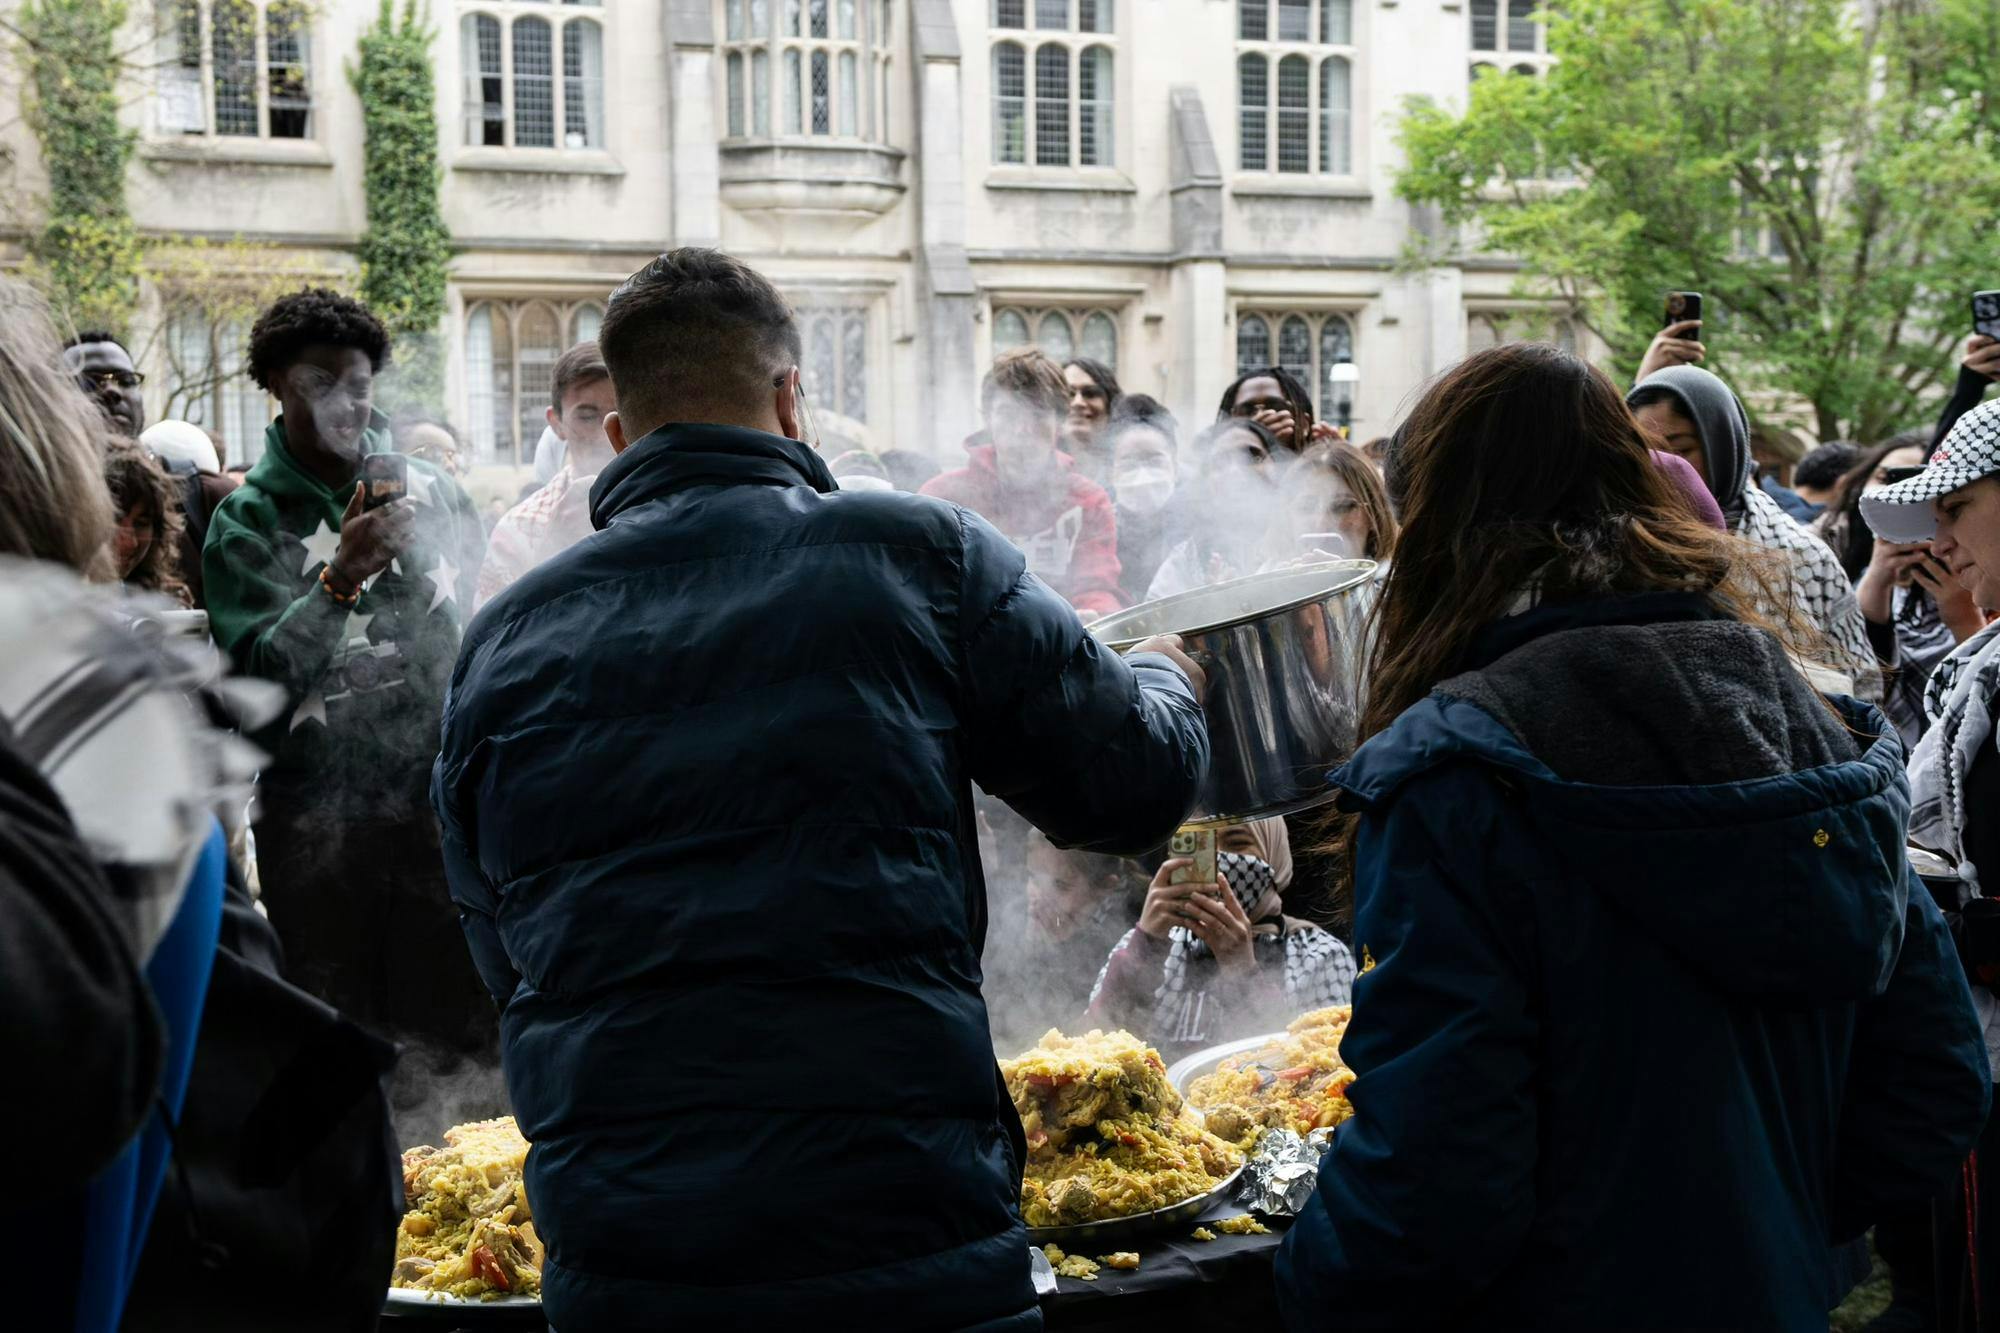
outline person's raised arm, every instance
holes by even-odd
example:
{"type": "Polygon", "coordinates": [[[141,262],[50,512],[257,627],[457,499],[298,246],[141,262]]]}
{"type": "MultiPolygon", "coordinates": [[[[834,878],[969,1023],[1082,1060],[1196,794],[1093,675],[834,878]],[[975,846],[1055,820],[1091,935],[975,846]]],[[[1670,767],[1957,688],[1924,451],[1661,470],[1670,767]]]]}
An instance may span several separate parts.
{"type": "Polygon", "coordinates": [[[1968,339],[1954,391],[1944,408],[1932,437],[1931,450],[1940,444],[1959,418],[1981,402],[1986,391],[2000,376],[2000,340],[1984,335],[1975,335],[1968,339]]]}
{"type": "Polygon", "coordinates": [[[1701,320],[1687,320],[1666,326],[1655,336],[1644,355],[1634,382],[1639,383],[1660,370],[1678,365],[1701,363],[1705,358],[1705,347],[1699,340],[1701,320]]]}
{"type": "Polygon", "coordinates": [[[1163,842],[1193,805],[1208,760],[1208,740],[1195,680],[1164,651],[1137,651],[1124,660],[1088,633],[1069,604],[1026,569],[1023,555],[981,518],[961,509],[962,553],[959,637],[963,672],[962,716],[969,776],[1061,845],[1130,855],[1163,842]]]}

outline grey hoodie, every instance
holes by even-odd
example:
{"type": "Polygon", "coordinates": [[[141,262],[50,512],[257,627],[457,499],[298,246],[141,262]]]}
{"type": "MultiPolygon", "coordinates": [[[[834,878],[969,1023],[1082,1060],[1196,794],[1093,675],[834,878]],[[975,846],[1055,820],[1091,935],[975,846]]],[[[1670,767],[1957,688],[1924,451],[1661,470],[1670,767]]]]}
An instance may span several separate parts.
{"type": "Polygon", "coordinates": [[[1717,376],[1696,366],[1680,365],[1654,372],[1628,393],[1628,405],[1648,389],[1663,389],[1674,397],[1683,413],[1694,422],[1703,444],[1708,485],[1733,531],[1740,525],[1745,513],[1745,490],[1752,467],[1747,416],[1735,393],[1717,376]]]}

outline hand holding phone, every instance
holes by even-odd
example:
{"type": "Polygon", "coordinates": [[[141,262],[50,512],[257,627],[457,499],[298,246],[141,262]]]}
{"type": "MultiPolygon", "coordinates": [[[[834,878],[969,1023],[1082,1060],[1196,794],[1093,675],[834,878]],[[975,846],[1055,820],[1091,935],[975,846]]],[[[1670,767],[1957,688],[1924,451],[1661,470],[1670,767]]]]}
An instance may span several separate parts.
{"type": "Polygon", "coordinates": [[[1658,371],[1682,364],[1698,364],[1705,360],[1706,348],[1699,339],[1701,331],[1701,294],[1693,292],[1668,292],[1665,303],[1665,316],[1661,330],[1652,340],[1640,365],[1636,381],[1642,381],[1658,371]]]}
{"type": "Polygon", "coordinates": [[[405,498],[388,499],[378,506],[369,506],[369,482],[357,482],[341,519],[338,547],[330,564],[338,577],[358,586],[381,572],[414,543],[416,532],[415,503],[405,498]]]}

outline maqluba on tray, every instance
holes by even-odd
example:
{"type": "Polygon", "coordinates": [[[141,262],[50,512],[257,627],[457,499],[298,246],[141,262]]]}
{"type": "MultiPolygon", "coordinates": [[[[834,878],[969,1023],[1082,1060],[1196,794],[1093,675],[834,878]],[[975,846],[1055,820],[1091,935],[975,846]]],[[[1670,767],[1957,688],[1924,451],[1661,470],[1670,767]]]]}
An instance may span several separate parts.
{"type": "Polygon", "coordinates": [[[1326,775],[1354,751],[1361,705],[1366,626],[1376,589],[1374,561],[1330,561],[1267,572],[1143,604],[1096,622],[1093,633],[1121,653],[1154,635],[1181,634],[1188,652],[1209,676],[1205,709],[1211,745],[1211,761],[1191,823],[1223,822],[1289,813],[1323,803],[1331,794],[1326,775]]]}

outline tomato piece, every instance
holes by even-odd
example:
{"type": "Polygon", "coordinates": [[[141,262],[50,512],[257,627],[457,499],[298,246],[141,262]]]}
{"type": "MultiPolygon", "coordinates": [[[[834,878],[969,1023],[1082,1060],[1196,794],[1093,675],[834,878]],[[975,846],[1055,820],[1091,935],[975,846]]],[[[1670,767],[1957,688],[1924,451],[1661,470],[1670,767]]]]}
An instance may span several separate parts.
{"type": "Polygon", "coordinates": [[[482,1245],[474,1250],[469,1257],[475,1275],[492,1287],[502,1291],[511,1291],[511,1282],[502,1266],[489,1247],[482,1245]]]}
{"type": "Polygon", "coordinates": [[[1121,1142],[1130,1147],[1138,1147],[1143,1143],[1139,1136],[1129,1133],[1120,1132],[1119,1137],[1121,1142]]]}

